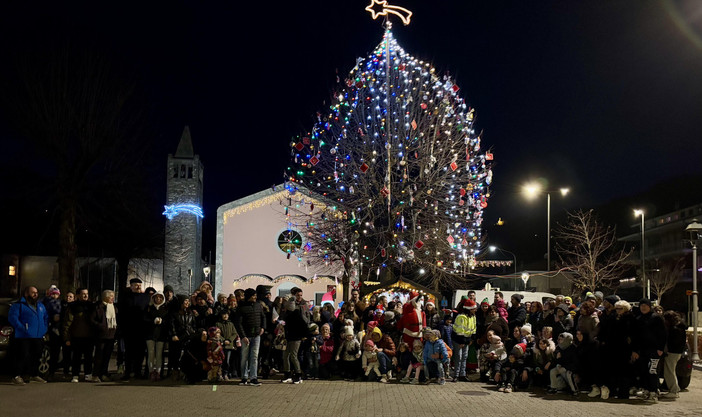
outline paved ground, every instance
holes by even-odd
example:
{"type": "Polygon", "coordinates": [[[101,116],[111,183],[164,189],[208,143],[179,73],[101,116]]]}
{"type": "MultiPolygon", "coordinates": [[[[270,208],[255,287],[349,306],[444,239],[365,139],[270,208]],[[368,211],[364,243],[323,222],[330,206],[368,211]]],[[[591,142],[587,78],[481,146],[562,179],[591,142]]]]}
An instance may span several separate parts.
{"type": "Polygon", "coordinates": [[[702,372],[695,370],[690,387],[675,401],[662,401],[653,405],[637,400],[612,400],[590,399],[583,393],[577,399],[564,395],[545,395],[542,391],[532,392],[498,393],[494,387],[480,383],[464,382],[425,386],[336,381],[306,381],[300,385],[285,385],[273,380],[264,381],[261,387],[230,385],[174,385],[168,382],[151,383],[144,381],[125,383],[33,383],[23,386],[13,386],[6,377],[0,384],[0,416],[141,416],[150,417],[179,415],[186,416],[335,416],[434,416],[439,417],[475,415],[480,416],[597,416],[702,416],[702,372]]]}

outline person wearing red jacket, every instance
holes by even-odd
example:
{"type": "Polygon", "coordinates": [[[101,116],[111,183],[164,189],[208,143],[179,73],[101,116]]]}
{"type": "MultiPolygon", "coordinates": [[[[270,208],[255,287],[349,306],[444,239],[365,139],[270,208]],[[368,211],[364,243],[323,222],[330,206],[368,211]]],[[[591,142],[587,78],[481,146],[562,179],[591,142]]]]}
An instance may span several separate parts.
{"type": "Polygon", "coordinates": [[[414,340],[421,340],[423,327],[426,327],[426,317],[419,304],[418,297],[415,297],[403,306],[403,316],[397,324],[398,329],[402,332],[402,340],[410,346],[413,346],[414,340]]]}
{"type": "Polygon", "coordinates": [[[319,375],[321,379],[328,379],[332,374],[335,363],[333,359],[335,347],[334,338],[331,334],[331,328],[329,324],[325,323],[321,328],[321,334],[316,336],[320,356],[319,363],[319,375]]]}

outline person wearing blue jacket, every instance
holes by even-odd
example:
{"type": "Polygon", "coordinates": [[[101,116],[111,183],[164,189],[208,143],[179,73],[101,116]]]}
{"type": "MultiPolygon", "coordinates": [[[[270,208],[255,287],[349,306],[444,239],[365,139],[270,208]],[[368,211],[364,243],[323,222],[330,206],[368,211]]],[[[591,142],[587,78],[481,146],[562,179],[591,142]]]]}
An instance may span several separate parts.
{"type": "Polygon", "coordinates": [[[425,340],[423,353],[423,357],[425,369],[425,374],[428,381],[432,381],[433,378],[429,377],[438,373],[438,381],[439,385],[445,385],[444,368],[444,364],[448,364],[449,360],[448,352],[444,343],[439,337],[438,331],[427,328],[423,331],[423,336],[425,340]],[[433,371],[435,367],[437,371],[433,371]]]}
{"type": "Polygon", "coordinates": [[[38,365],[43,346],[43,338],[48,329],[48,316],[45,306],[38,299],[38,290],[34,287],[27,287],[24,292],[24,296],[10,307],[8,318],[10,324],[14,329],[15,344],[14,348],[17,355],[16,362],[17,373],[12,382],[18,385],[24,385],[23,375],[30,375],[30,381],[45,383],[47,382],[39,376],[38,365]]]}

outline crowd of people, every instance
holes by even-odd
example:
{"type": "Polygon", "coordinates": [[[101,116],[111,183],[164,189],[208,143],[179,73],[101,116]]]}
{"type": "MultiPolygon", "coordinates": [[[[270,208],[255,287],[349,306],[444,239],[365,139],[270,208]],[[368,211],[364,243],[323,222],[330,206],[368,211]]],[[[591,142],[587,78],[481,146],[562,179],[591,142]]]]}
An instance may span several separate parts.
{"type": "Polygon", "coordinates": [[[519,293],[504,301],[502,293],[496,291],[493,300],[476,300],[472,291],[452,309],[441,309],[421,295],[402,303],[399,298],[373,295],[362,299],[357,289],[352,291],[350,300],[337,309],[330,303],[316,307],[304,299],[303,289],[295,287],[288,297],[272,298],[268,287],[261,286],[214,296],[212,286],[204,281],[192,295],[176,295],[168,285],[161,294],[152,288],[142,289],[142,282],[135,277],[115,305],[115,293],[106,289],[98,302],[91,301],[85,288],[61,296],[57,287],[51,287],[41,302],[36,288],[28,287],[20,301],[12,305],[8,319],[15,330],[16,384],[24,384],[26,375],[31,381],[46,382],[36,370],[44,339],[50,348],[49,379],[60,380],[58,370],[73,382],[98,382],[113,378],[142,378],[157,381],[165,377],[186,383],[236,381],[241,385],[260,386],[259,378],[270,379],[282,374],[281,383],[299,384],[308,379],[335,379],[422,384],[478,381],[493,384],[504,393],[541,387],[551,394],[561,392],[576,395],[586,391],[588,397],[627,398],[633,395],[650,402],[680,396],[675,370],[686,343],[686,328],[679,313],[664,310],[641,298],[636,309],[617,296],[589,292],[577,306],[570,297],[560,296],[543,302],[525,302],[519,293]],[[109,363],[117,343],[117,372],[110,376],[109,363]],[[665,391],[662,395],[657,362],[663,361],[665,391]]]}

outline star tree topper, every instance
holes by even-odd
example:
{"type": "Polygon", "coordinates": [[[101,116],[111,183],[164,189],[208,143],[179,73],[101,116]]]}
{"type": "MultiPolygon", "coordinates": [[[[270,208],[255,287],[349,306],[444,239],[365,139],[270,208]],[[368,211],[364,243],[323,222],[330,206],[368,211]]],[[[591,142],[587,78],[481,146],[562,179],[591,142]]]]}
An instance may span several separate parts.
{"type": "Polygon", "coordinates": [[[410,23],[410,19],[412,15],[412,12],[405,8],[388,4],[387,0],[371,0],[371,3],[364,9],[369,12],[370,12],[374,20],[378,18],[378,16],[388,16],[388,14],[394,14],[400,18],[404,25],[408,25],[410,23]]]}

